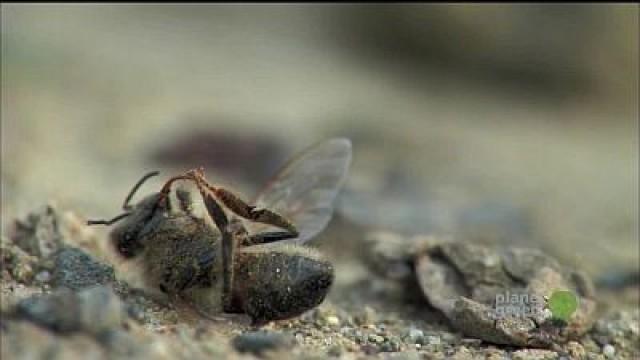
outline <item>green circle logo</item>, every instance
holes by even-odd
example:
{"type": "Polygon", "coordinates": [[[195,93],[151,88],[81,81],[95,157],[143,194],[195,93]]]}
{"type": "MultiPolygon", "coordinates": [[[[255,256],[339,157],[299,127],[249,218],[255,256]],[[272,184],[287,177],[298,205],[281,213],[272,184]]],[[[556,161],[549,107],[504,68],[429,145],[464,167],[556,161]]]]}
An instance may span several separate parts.
{"type": "Polygon", "coordinates": [[[578,305],[578,301],[577,297],[573,292],[565,290],[555,290],[551,295],[548,301],[548,306],[552,314],[553,318],[565,321],[566,322],[570,319],[571,315],[577,310],[578,305]]]}

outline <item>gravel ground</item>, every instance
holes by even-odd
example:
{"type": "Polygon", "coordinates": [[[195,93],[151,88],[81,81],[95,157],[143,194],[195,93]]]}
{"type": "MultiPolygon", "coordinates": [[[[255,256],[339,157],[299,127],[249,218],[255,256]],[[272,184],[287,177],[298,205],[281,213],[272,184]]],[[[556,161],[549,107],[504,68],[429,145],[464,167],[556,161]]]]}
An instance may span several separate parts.
{"type": "MultiPolygon", "coordinates": [[[[22,6],[2,4],[2,271],[0,275],[2,359],[71,358],[210,358],[569,359],[640,359],[640,277],[638,231],[638,6],[581,7],[579,11],[549,11],[542,7],[394,7],[365,10],[356,6],[252,6],[22,6]],[[325,302],[299,317],[254,328],[244,315],[217,314],[204,317],[186,304],[168,301],[141,287],[139,267],[116,256],[108,244],[108,229],[84,226],[87,219],[113,216],[133,182],[149,170],[161,170],[161,176],[150,180],[140,192],[159,188],[164,178],[203,165],[209,178],[250,197],[290,155],[316,141],[335,136],[350,137],[354,151],[352,168],[329,227],[309,244],[320,249],[335,265],[336,280],[325,302]],[[466,334],[446,315],[446,294],[422,292],[438,277],[418,280],[406,260],[413,250],[403,240],[383,252],[387,267],[375,268],[367,237],[381,229],[401,239],[424,236],[501,250],[525,246],[553,257],[563,268],[579,269],[593,286],[595,307],[585,335],[541,347],[497,345],[466,334]]],[[[485,284],[474,283],[469,298],[481,304],[485,284]]],[[[449,256],[443,273],[463,267],[462,259],[449,256]]],[[[496,257],[491,255],[479,269],[490,269],[496,257]]],[[[522,287],[530,285],[515,278],[506,279],[522,287]]]]}
{"type": "Polygon", "coordinates": [[[372,276],[366,269],[350,263],[337,264],[338,271],[353,274],[348,278],[340,277],[329,298],[321,305],[297,318],[269,323],[259,328],[253,327],[245,315],[216,314],[204,317],[187,304],[170,302],[134,287],[115,276],[113,265],[101,259],[109,256],[96,248],[94,241],[104,240],[101,236],[78,221],[78,217],[49,205],[29,217],[11,237],[2,239],[2,359],[24,359],[45,356],[58,359],[119,357],[158,358],[292,358],[473,359],[478,358],[501,359],[632,359],[638,356],[640,335],[637,285],[626,288],[622,296],[601,296],[598,316],[592,329],[583,336],[565,343],[552,344],[551,348],[526,348],[493,344],[467,336],[452,327],[446,317],[425,300],[416,284],[392,282],[372,276]],[[37,249],[50,249],[50,254],[38,254],[37,249]]]}

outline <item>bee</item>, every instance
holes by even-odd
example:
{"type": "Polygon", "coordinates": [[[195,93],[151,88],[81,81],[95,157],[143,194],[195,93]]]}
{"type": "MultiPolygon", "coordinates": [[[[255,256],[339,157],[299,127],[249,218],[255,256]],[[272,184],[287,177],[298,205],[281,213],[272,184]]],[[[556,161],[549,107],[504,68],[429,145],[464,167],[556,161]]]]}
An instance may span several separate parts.
{"type": "Polygon", "coordinates": [[[250,204],[231,191],[206,181],[203,168],[193,169],[167,180],[159,191],[148,195],[136,204],[131,206],[131,199],[145,181],[159,172],[145,174],[134,186],[125,199],[123,206],[124,212],[110,220],[89,220],[88,225],[115,225],[110,232],[110,240],[117,252],[126,259],[140,259],[146,284],[172,297],[195,300],[227,313],[246,313],[257,324],[295,317],[320,304],[326,296],[334,280],[334,267],[316,250],[303,245],[326,227],[333,214],[334,202],[345,180],[352,157],[351,141],[343,138],[334,138],[313,145],[292,159],[271,179],[250,204]],[[175,190],[175,197],[171,196],[173,184],[178,181],[185,181],[195,185],[204,205],[204,216],[199,216],[194,210],[194,193],[179,187],[175,190]]]}

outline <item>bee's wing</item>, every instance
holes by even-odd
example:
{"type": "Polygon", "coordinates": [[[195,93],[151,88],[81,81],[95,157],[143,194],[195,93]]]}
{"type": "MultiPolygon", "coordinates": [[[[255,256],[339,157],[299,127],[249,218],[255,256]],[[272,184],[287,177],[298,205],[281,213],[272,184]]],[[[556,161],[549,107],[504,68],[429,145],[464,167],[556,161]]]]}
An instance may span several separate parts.
{"type": "MultiPolygon", "coordinates": [[[[312,238],[326,227],[333,213],[334,201],[345,179],[350,165],[352,154],[352,149],[350,140],[343,138],[333,138],[316,144],[308,148],[292,159],[282,168],[257,196],[253,202],[257,207],[269,209],[283,216],[293,223],[301,234],[294,241],[302,244],[312,238]]],[[[248,224],[250,233],[264,232],[271,226],[257,223],[248,224]]]]}

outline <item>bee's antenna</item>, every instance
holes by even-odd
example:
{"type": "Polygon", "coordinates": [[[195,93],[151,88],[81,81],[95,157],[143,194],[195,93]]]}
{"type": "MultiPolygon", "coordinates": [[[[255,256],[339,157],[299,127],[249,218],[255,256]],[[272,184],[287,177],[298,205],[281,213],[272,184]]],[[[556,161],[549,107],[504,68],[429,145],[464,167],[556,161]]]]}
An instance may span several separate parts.
{"type": "Polygon", "coordinates": [[[155,171],[148,173],[145,175],[136,183],[127,196],[123,204],[123,210],[130,210],[131,208],[130,204],[129,203],[131,199],[143,183],[150,178],[159,174],[159,171],[155,171]]]}
{"type": "Polygon", "coordinates": [[[110,220],[89,220],[87,221],[87,225],[106,225],[108,226],[132,214],[130,212],[126,212],[124,213],[119,215],[110,220]]]}

